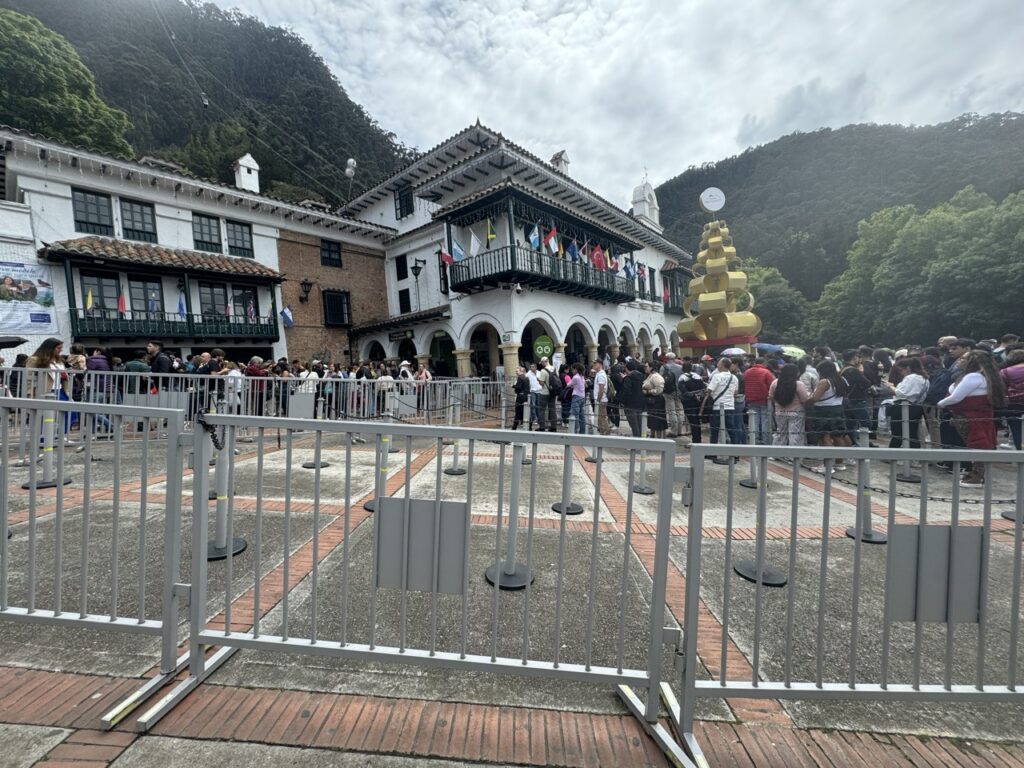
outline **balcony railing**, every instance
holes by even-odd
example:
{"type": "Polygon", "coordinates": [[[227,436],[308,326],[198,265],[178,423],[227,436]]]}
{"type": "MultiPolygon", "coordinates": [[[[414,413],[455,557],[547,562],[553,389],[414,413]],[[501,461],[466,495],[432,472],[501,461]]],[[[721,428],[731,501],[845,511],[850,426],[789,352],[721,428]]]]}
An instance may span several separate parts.
{"type": "Polygon", "coordinates": [[[451,265],[449,271],[451,288],[459,292],[470,293],[497,287],[504,283],[518,283],[554,292],[592,298],[613,303],[624,303],[637,299],[633,281],[609,272],[597,270],[586,264],[517,246],[492,249],[451,265]]]}
{"type": "Polygon", "coordinates": [[[215,315],[186,315],[182,317],[176,313],[132,311],[123,315],[115,310],[97,309],[75,309],[73,316],[73,332],[76,337],[108,338],[112,337],[174,339],[197,338],[240,338],[278,341],[279,337],[278,325],[275,319],[259,317],[253,319],[215,315]]]}

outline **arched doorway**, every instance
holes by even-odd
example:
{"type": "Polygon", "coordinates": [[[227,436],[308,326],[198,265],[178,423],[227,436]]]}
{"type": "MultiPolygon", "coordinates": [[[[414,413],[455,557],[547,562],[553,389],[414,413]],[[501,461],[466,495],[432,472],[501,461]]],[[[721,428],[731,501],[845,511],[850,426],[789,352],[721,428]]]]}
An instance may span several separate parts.
{"type": "Polygon", "coordinates": [[[607,326],[602,326],[598,335],[598,359],[603,360],[609,346],[611,346],[616,337],[612,329],[607,326]]]}
{"type": "Polygon", "coordinates": [[[628,356],[635,353],[636,338],[632,330],[629,326],[623,326],[619,334],[618,341],[620,349],[620,355],[624,356],[628,356]]]}
{"type": "Polygon", "coordinates": [[[678,333],[674,329],[670,334],[670,340],[671,350],[678,355],[679,353],[680,342],[678,333]]]}
{"type": "Polygon", "coordinates": [[[669,348],[667,339],[664,330],[658,328],[655,332],[655,337],[659,350],[659,354],[663,355],[672,350],[669,348]]]}
{"type": "Polygon", "coordinates": [[[570,327],[566,337],[565,360],[564,362],[569,365],[580,363],[587,367],[587,351],[586,347],[589,342],[589,336],[585,329],[577,322],[570,327]]]}
{"type": "Polygon", "coordinates": [[[448,377],[455,376],[456,366],[454,355],[455,343],[449,334],[442,330],[433,332],[430,344],[430,356],[435,376],[448,377]]]}
{"type": "Polygon", "coordinates": [[[417,352],[415,343],[412,338],[405,338],[399,343],[398,350],[398,355],[401,361],[408,361],[411,365],[415,366],[415,360],[417,352]]]}
{"type": "Polygon", "coordinates": [[[382,362],[386,357],[386,352],[382,344],[376,341],[372,341],[367,348],[365,359],[366,359],[372,362],[382,362]]]}
{"type": "Polygon", "coordinates": [[[531,362],[539,362],[539,357],[535,353],[535,342],[542,337],[548,337],[551,341],[551,345],[552,351],[557,340],[551,331],[542,323],[536,319],[530,321],[525,327],[521,335],[521,346],[519,352],[520,362],[527,368],[531,362]]]}
{"type": "Polygon", "coordinates": [[[646,328],[642,328],[639,332],[637,338],[637,354],[638,358],[645,361],[649,359],[653,348],[651,337],[646,328]]]}
{"type": "Polygon", "coordinates": [[[500,357],[498,348],[499,338],[498,331],[488,323],[480,323],[471,334],[469,348],[471,353],[470,360],[472,371],[471,375],[488,378],[493,376],[496,366],[500,364],[500,357]]]}

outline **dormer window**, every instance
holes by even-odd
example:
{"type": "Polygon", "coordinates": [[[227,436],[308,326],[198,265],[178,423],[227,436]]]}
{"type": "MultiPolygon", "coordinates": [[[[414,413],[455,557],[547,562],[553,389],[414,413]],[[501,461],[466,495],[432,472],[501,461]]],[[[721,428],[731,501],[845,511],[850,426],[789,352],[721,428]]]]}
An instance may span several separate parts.
{"type": "Polygon", "coordinates": [[[409,184],[394,191],[396,219],[400,220],[414,213],[413,189],[409,184]]]}

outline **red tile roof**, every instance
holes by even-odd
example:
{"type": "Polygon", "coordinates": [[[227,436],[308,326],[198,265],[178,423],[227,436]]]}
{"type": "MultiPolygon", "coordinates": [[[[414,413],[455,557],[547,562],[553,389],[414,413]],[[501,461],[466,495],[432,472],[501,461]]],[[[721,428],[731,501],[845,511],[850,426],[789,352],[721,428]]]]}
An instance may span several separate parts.
{"type": "Polygon", "coordinates": [[[280,282],[283,278],[280,273],[250,258],[228,256],[189,250],[167,248],[159,245],[120,240],[94,236],[89,236],[47,244],[40,255],[51,260],[60,260],[71,257],[83,257],[120,263],[142,265],[185,272],[207,272],[260,278],[280,282]]]}

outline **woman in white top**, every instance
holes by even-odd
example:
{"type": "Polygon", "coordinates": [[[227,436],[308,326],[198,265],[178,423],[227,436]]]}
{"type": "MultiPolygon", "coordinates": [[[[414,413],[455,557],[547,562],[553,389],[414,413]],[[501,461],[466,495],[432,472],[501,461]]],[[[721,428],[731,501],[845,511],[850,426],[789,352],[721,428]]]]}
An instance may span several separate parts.
{"type": "MultiPolygon", "coordinates": [[[[996,433],[994,419],[995,410],[1005,407],[1006,401],[1003,381],[990,353],[980,350],[973,350],[965,356],[964,375],[952,388],[951,394],[939,402],[939,407],[951,409],[967,421],[967,435],[966,444],[968,448],[993,451],[996,447],[996,433]]],[[[970,467],[960,484],[965,487],[981,487],[984,483],[985,464],[975,462],[970,467]]]]}
{"type": "MultiPolygon", "coordinates": [[[[852,445],[847,428],[843,402],[848,389],[846,381],[840,375],[834,362],[824,361],[817,366],[819,380],[810,396],[804,404],[808,407],[813,407],[810,416],[809,436],[812,443],[823,447],[834,446],[848,447],[852,445]]],[[[809,468],[815,471],[824,471],[823,467],[808,463],[809,468]]],[[[842,459],[836,459],[835,466],[840,466],[844,463],[842,459]]]]}
{"type": "Polygon", "coordinates": [[[919,357],[903,357],[896,362],[890,372],[888,382],[883,381],[881,385],[893,395],[892,399],[883,401],[890,423],[891,438],[889,448],[907,447],[914,449],[920,448],[919,434],[924,412],[923,404],[929,388],[928,378],[919,357]],[[909,445],[904,445],[903,404],[907,405],[908,421],[907,436],[909,445]]]}
{"type": "Polygon", "coordinates": [[[797,364],[790,363],[783,366],[777,379],[772,382],[769,388],[768,399],[772,409],[775,426],[773,437],[773,445],[791,445],[800,446],[805,445],[805,403],[809,397],[808,390],[800,379],[797,364]]]}

